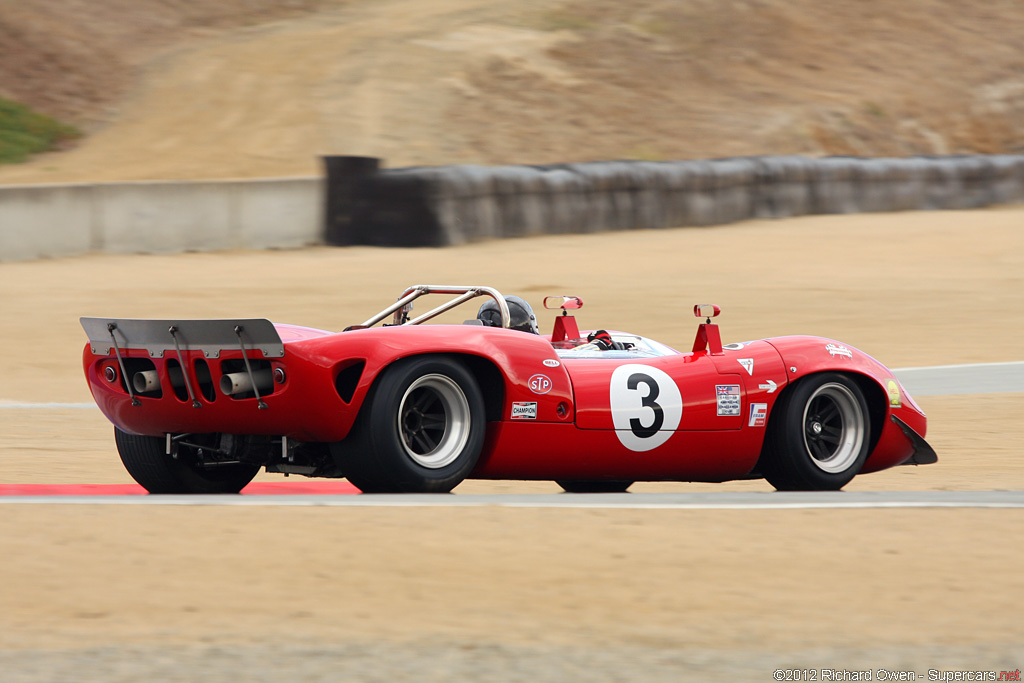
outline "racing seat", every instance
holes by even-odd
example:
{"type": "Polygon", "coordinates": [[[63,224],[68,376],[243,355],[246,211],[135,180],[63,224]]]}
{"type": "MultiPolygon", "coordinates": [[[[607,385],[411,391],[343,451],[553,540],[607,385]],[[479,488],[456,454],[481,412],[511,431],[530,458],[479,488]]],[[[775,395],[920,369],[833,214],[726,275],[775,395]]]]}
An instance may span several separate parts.
{"type": "MultiPolygon", "coordinates": [[[[509,329],[536,334],[540,334],[536,317],[529,303],[519,297],[511,296],[504,296],[505,301],[508,307],[511,321],[509,329]]],[[[487,300],[478,311],[477,318],[484,326],[501,327],[501,314],[497,302],[493,300],[487,300]]]]}

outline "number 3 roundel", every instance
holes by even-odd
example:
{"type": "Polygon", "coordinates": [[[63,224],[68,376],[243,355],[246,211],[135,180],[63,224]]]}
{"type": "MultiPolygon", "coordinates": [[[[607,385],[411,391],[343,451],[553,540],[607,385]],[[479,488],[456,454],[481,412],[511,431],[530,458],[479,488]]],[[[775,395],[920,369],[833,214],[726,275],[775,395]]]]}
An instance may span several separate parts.
{"type": "Polygon", "coordinates": [[[610,399],[613,425],[620,442],[632,451],[641,452],[651,450],[666,442],[680,423],[683,407],[681,395],[677,385],[668,374],[657,368],[640,364],[628,364],[618,367],[612,374],[610,384],[610,399]]]}

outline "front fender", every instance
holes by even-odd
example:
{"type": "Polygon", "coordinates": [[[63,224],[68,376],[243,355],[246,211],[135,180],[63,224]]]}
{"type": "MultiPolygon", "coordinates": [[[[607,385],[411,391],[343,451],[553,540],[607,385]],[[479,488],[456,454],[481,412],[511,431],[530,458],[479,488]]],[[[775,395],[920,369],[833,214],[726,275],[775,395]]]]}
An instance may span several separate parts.
{"type": "Polygon", "coordinates": [[[927,417],[887,367],[869,355],[856,348],[831,339],[806,336],[772,338],[766,340],[776,348],[784,362],[788,378],[791,383],[809,375],[822,372],[839,372],[853,376],[859,383],[869,404],[869,411],[872,417],[872,450],[861,471],[863,473],[880,470],[914,460],[916,453],[930,452],[930,456],[921,455],[922,461],[935,462],[934,452],[924,441],[927,431],[927,417]],[[916,435],[916,439],[909,436],[907,430],[916,435]]]}

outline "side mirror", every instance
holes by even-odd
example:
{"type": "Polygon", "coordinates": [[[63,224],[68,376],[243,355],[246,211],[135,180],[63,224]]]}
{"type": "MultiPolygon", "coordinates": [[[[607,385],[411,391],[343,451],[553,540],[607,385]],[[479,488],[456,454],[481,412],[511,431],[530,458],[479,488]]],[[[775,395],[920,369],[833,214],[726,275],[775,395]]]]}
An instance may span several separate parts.
{"type": "Polygon", "coordinates": [[[552,309],[573,310],[582,308],[583,304],[582,300],[578,297],[568,296],[550,296],[544,298],[543,305],[545,309],[552,309]]]}
{"type": "Polygon", "coordinates": [[[698,318],[709,318],[716,317],[720,314],[721,309],[718,305],[708,304],[694,305],[694,315],[698,318]]]}
{"type": "Polygon", "coordinates": [[[711,324],[711,318],[720,315],[721,309],[718,305],[710,304],[699,304],[694,306],[694,315],[698,318],[706,318],[705,322],[699,325],[692,350],[695,353],[707,351],[709,355],[724,355],[719,328],[717,324],[711,324]]]}

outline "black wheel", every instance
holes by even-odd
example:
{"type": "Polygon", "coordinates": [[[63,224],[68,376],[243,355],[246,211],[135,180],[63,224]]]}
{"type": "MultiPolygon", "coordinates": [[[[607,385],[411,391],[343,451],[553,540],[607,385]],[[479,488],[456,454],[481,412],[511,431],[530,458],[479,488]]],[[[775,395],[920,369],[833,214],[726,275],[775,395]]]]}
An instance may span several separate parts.
{"type": "Polygon", "coordinates": [[[761,469],[766,479],[778,490],[839,490],[859,472],[868,454],[870,426],[866,401],[857,384],[843,374],[827,373],[805,378],[793,387],[774,409],[766,437],[766,446],[761,469]]]}
{"type": "MultiPolygon", "coordinates": [[[[201,464],[194,449],[186,446],[179,446],[177,459],[166,454],[165,438],[142,436],[127,433],[115,427],[115,441],[124,466],[132,477],[151,494],[174,494],[193,493],[198,494],[237,493],[251,481],[260,469],[258,465],[246,463],[229,463],[208,467],[201,464]]],[[[200,435],[204,438],[215,437],[219,439],[219,435],[200,435]]]]}
{"type": "Polygon", "coordinates": [[[485,408],[482,394],[473,375],[458,361],[440,356],[423,356],[400,361],[389,367],[375,383],[362,407],[359,418],[349,438],[332,446],[341,471],[353,484],[366,493],[393,492],[448,492],[463,481],[477,463],[485,435],[485,408]]]}
{"type": "Polygon", "coordinates": [[[634,482],[617,480],[603,481],[581,480],[559,480],[555,482],[568,493],[606,493],[625,492],[634,482]]]}

